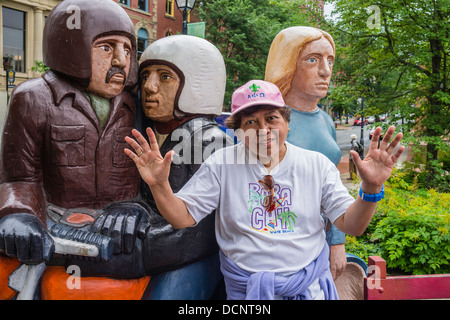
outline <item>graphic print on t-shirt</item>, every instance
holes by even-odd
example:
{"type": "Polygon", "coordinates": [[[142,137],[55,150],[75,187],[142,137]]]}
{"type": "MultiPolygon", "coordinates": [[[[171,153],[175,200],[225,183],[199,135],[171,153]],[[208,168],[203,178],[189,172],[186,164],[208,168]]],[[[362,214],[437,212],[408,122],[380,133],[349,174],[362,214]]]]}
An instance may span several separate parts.
{"type": "Polygon", "coordinates": [[[262,183],[249,183],[249,198],[247,202],[249,206],[249,212],[251,215],[251,223],[250,227],[255,230],[269,234],[281,234],[294,232],[294,225],[297,217],[294,212],[289,210],[292,205],[291,188],[281,188],[279,184],[275,184],[273,189],[267,189],[262,183]]]}

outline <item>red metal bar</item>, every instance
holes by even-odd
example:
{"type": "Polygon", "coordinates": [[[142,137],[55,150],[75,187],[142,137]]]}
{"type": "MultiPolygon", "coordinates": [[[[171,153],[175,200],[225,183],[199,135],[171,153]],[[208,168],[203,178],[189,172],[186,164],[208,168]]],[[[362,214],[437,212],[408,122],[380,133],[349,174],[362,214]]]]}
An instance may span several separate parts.
{"type": "Polygon", "coordinates": [[[398,276],[386,277],[386,264],[385,260],[377,256],[370,256],[368,262],[368,276],[364,280],[364,290],[365,300],[398,300],[421,299],[435,299],[450,298],[450,274],[429,275],[411,276],[398,276]]]}

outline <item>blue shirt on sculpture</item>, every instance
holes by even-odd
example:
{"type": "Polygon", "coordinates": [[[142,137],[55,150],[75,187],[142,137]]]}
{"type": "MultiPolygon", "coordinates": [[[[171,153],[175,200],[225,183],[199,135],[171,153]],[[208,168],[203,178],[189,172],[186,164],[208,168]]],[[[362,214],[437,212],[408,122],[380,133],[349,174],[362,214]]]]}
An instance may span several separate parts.
{"type": "MultiPolygon", "coordinates": [[[[329,115],[319,108],[310,112],[299,111],[291,107],[292,111],[290,121],[289,132],[287,137],[287,141],[292,144],[305,149],[319,152],[323,154],[337,166],[341,159],[341,152],[336,140],[336,133],[333,121],[329,115]]],[[[345,243],[345,234],[332,225],[330,230],[326,234],[326,238],[327,242],[330,246],[345,243]]]]}
{"type": "Polygon", "coordinates": [[[291,108],[292,110],[290,122],[290,130],[288,134],[287,141],[299,147],[309,150],[320,152],[326,156],[337,166],[341,159],[341,152],[336,140],[336,133],[334,128],[334,124],[330,116],[322,110],[318,108],[314,111],[310,112],[304,112],[291,108]]]}

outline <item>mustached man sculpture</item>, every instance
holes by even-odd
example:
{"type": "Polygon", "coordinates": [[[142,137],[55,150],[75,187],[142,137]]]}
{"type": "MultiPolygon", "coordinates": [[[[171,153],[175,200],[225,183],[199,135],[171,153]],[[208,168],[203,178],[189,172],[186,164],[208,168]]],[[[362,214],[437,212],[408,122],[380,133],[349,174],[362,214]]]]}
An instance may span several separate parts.
{"type": "MultiPolygon", "coordinates": [[[[75,227],[83,226],[91,231],[106,230],[114,245],[113,256],[103,272],[107,274],[122,270],[115,276],[132,278],[143,274],[142,259],[134,245],[138,236],[143,237],[145,232],[147,212],[138,202],[129,201],[138,197],[139,185],[139,176],[134,164],[122,151],[126,145],[124,138],[135,126],[136,109],[131,91],[137,83],[137,66],[136,39],[133,24],[124,10],[111,0],[65,0],[54,8],[46,21],[43,40],[44,62],[51,69],[40,78],[28,81],[18,86],[12,95],[4,131],[1,155],[0,213],[0,248],[2,264],[15,264],[7,256],[28,264],[35,264],[44,261],[49,264],[55,251],[55,243],[49,232],[50,225],[55,223],[75,227]]],[[[80,267],[82,277],[84,272],[82,265],[75,260],[72,264],[80,267]]],[[[8,299],[7,289],[1,290],[8,299]]]]}

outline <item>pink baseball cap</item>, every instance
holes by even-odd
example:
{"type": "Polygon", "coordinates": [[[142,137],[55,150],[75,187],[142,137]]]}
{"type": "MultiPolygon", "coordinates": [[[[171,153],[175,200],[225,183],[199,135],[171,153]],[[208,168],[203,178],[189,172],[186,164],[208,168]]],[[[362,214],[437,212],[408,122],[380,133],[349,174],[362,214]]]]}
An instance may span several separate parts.
{"type": "Polygon", "coordinates": [[[249,107],[257,105],[267,105],[277,107],[284,107],[285,103],[281,93],[276,85],[266,81],[258,80],[251,80],[244,85],[239,88],[233,93],[232,98],[231,110],[233,115],[249,107]]]}

